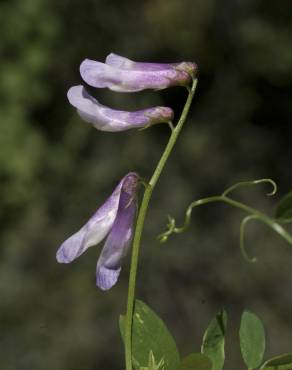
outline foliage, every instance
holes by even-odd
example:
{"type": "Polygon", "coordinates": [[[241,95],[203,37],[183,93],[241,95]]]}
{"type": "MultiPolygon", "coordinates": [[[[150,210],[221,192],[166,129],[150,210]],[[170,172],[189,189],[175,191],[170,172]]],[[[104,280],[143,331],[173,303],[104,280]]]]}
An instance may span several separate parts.
{"type": "Polygon", "coordinates": [[[283,222],[287,222],[292,221],[292,191],[289,192],[289,193],[284,196],[278,204],[276,209],[275,216],[278,219],[283,222]]]}
{"type": "Polygon", "coordinates": [[[212,370],[221,370],[223,367],[225,359],[225,336],[227,321],[227,315],[225,311],[220,311],[216,316],[211,322],[208,327],[204,335],[203,340],[202,347],[201,349],[203,354],[207,355],[211,359],[212,363],[212,370]]]}
{"type": "Polygon", "coordinates": [[[182,359],[181,363],[178,369],[179,370],[199,370],[197,369],[204,370],[210,370],[212,369],[212,365],[210,359],[206,356],[202,354],[198,353],[193,353],[182,359]]]}
{"type": "Polygon", "coordinates": [[[242,315],[239,334],[240,338],[240,343],[241,351],[244,361],[249,369],[254,369],[258,367],[262,362],[265,350],[265,336],[264,329],[263,325],[258,317],[254,314],[246,310],[242,315]]]}
{"type": "MultiPolygon", "coordinates": [[[[135,307],[133,319],[133,336],[132,340],[133,352],[133,363],[136,369],[140,369],[142,367],[147,367],[149,359],[149,353],[151,352],[156,360],[159,362],[163,361],[163,365],[166,369],[173,370],[177,370],[180,361],[179,358],[179,354],[174,340],[162,320],[144,303],[136,299],[135,303],[135,307]]],[[[124,340],[125,322],[125,316],[120,316],[120,328],[124,340]]]]}
{"type": "Polygon", "coordinates": [[[267,361],[261,366],[260,370],[287,370],[292,369],[292,355],[291,353],[287,353],[279,356],[277,356],[267,361]]]}

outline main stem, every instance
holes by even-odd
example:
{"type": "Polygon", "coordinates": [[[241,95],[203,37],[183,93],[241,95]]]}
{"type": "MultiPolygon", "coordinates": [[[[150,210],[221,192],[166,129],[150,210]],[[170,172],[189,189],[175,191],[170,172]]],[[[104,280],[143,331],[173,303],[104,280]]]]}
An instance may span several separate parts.
{"type": "Polygon", "coordinates": [[[139,211],[135,231],[132,248],[131,265],[130,269],[127,304],[125,335],[125,350],[126,370],[132,370],[132,328],[135,293],[137,271],[139,254],[141,237],[144,226],[145,217],[147,212],[152,193],[164,167],[171,152],[174,146],[186,119],[194,96],[197,84],[197,79],[194,80],[180,118],[176,126],[173,130],[168,142],[148,185],[145,190],[139,211]]]}

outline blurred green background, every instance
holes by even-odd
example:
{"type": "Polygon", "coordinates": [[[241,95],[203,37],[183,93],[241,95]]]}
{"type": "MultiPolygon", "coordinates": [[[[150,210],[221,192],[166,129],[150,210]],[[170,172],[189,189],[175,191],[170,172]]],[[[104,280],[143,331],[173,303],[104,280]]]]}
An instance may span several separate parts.
{"type": "MultiPolygon", "coordinates": [[[[95,287],[95,267],[100,247],[92,248],[72,265],[58,265],[55,260],[55,253],[59,245],[82,225],[111,192],[116,183],[128,170],[136,170],[146,178],[150,176],[169,136],[169,128],[164,124],[141,132],[134,131],[117,134],[98,132],[81,120],[65,98],[69,86],[80,84],[79,65],[84,58],[104,60],[108,53],[114,52],[139,61],[173,62],[191,60],[199,65],[199,85],[188,121],[154,194],[144,232],[137,295],[151,306],[167,323],[177,341],[182,355],[199,350],[203,332],[212,316],[224,306],[229,315],[226,370],[245,369],[240,357],[237,333],[242,308],[253,310],[264,322],[268,334],[267,357],[292,350],[292,249],[258,222],[249,226],[247,243],[251,254],[258,256],[258,263],[251,265],[243,260],[238,247],[239,224],[243,214],[219,204],[195,210],[189,232],[170,239],[166,245],[159,245],[155,236],[165,229],[167,213],[182,221],[185,208],[194,199],[215,194],[237,181],[271,177],[279,183],[279,192],[275,199],[265,197],[266,187],[238,191],[237,197],[271,213],[277,200],[292,188],[291,156],[292,74],[292,6],[290,0],[148,0],[142,1],[70,0],[2,0],[0,4],[1,50],[0,71],[1,75],[0,94],[1,129],[0,138],[1,235],[0,252],[0,365],[3,370],[85,370],[124,369],[123,349],[118,330],[118,316],[125,311],[129,262],[127,257],[118,285],[104,294],[95,287]]],[[[178,117],[186,97],[185,89],[174,88],[158,92],[147,91],[134,94],[121,94],[103,90],[90,90],[103,103],[117,109],[138,109],[158,104],[172,106],[178,117]]]]}

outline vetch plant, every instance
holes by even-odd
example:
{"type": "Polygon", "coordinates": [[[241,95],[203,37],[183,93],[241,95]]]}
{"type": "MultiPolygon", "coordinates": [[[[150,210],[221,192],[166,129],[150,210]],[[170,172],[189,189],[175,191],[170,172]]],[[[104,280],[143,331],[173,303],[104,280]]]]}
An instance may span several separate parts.
{"type": "MultiPolygon", "coordinates": [[[[200,370],[222,370],[225,359],[225,339],[227,327],[227,314],[225,310],[220,311],[211,321],[202,339],[201,352],[193,353],[181,359],[175,342],[163,321],[143,302],[135,299],[136,282],[141,238],[148,208],[151,197],[159,178],[186,121],[197,86],[197,65],[191,62],[167,63],[146,63],[136,62],[121,56],[111,53],[103,63],[87,59],[81,63],[80,72],[84,81],[95,88],[107,88],[119,92],[133,92],[148,89],[158,90],[174,86],[187,87],[188,96],[180,117],[175,125],[172,121],[174,114],[170,107],[154,107],[132,112],[119,111],[103,106],[80,85],[71,87],[68,92],[68,99],[84,120],[91,123],[99,130],[116,132],[136,128],[145,128],[158,123],[168,123],[171,129],[169,139],[149,181],[141,180],[136,172],[130,172],[121,180],[111,195],[82,228],[66,240],[57,251],[57,260],[61,263],[69,263],[78,257],[90,247],[97,244],[106,238],[105,244],[98,260],[96,274],[96,285],[103,290],[109,289],[117,282],[121,269],[122,261],[132,243],[132,249],[126,314],[120,316],[120,329],[125,348],[125,360],[126,370],[200,370]],[[139,183],[143,184],[145,188],[139,207],[137,197],[139,183]],[[136,209],[139,214],[136,221],[136,209]]],[[[260,180],[240,182],[228,188],[221,194],[193,201],[187,209],[184,224],[178,228],[174,219],[170,217],[167,230],[159,236],[160,242],[166,242],[171,235],[184,232],[190,224],[193,208],[211,203],[222,202],[247,213],[240,226],[240,247],[244,257],[251,263],[257,260],[248,256],[245,246],[245,231],[247,223],[251,220],[258,220],[275,231],[291,245],[292,236],[282,225],[292,221],[292,196],[290,192],[277,206],[275,216],[269,216],[259,210],[234,199],[230,194],[240,187],[247,187],[266,183],[272,185],[273,189],[268,195],[275,195],[277,188],[275,182],[269,178],[260,180]]],[[[265,330],[260,320],[253,312],[245,311],[242,315],[239,332],[239,342],[243,360],[249,370],[257,368],[261,370],[277,370],[292,369],[292,354],[280,355],[263,363],[265,348],[265,330]]]]}

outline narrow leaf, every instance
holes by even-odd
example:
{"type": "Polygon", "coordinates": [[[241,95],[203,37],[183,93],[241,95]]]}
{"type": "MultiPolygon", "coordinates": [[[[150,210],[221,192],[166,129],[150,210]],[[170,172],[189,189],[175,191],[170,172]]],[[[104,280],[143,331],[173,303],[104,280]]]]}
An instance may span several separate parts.
{"type": "MultiPolygon", "coordinates": [[[[144,303],[139,300],[135,300],[135,307],[133,319],[132,342],[132,349],[133,365],[137,370],[143,367],[148,367],[149,357],[150,350],[152,351],[154,358],[158,363],[163,360],[164,367],[168,370],[177,370],[180,362],[180,357],[174,340],[163,321],[144,303]]],[[[120,318],[120,329],[123,340],[124,340],[125,325],[125,316],[121,315],[120,318]]]]}
{"type": "Polygon", "coordinates": [[[291,191],[283,197],[279,202],[276,208],[275,214],[275,218],[279,220],[279,221],[286,222],[292,221],[292,191],[291,191]]]}
{"type": "Polygon", "coordinates": [[[202,354],[198,353],[194,353],[189,355],[182,360],[178,370],[211,370],[212,368],[212,363],[210,359],[206,356],[202,354]]]}
{"type": "Polygon", "coordinates": [[[208,327],[203,337],[203,341],[201,349],[201,352],[207,356],[208,356],[212,363],[212,370],[221,370],[223,367],[225,359],[225,349],[224,351],[225,343],[225,336],[227,321],[227,313],[223,310],[217,314],[215,318],[213,318],[208,327]]]}
{"type": "Polygon", "coordinates": [[[272,358],[264,363],[260,369],[261,370],[291,370],[292,368],[292,353],[287,353],[272,358]]]}
{"type": "Polygon", "coordinates": [[[241,318],[240,331],[239,329],[240,343],[241,352],[245,363],[249,369],[253,369],[258,367],[262,362],[265,349],[265,337],[264,328],[262,323],[260,319],[254,314],[248,311],[244,311],[241,318]]]}

